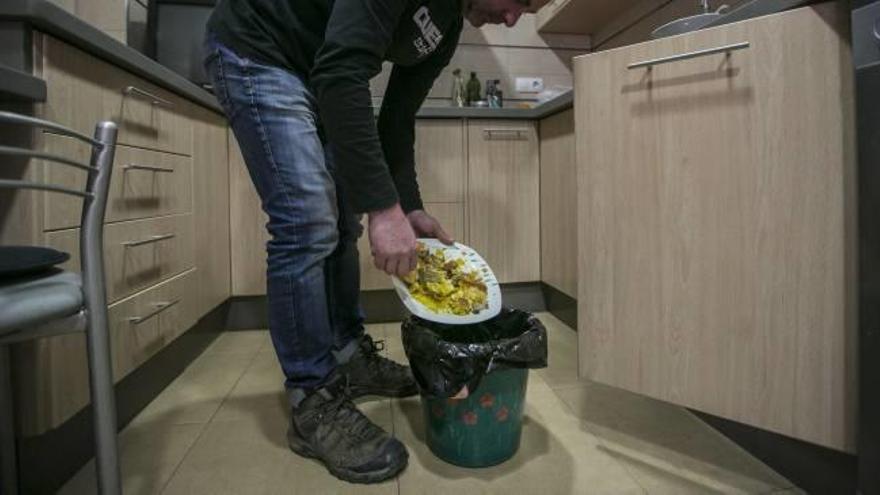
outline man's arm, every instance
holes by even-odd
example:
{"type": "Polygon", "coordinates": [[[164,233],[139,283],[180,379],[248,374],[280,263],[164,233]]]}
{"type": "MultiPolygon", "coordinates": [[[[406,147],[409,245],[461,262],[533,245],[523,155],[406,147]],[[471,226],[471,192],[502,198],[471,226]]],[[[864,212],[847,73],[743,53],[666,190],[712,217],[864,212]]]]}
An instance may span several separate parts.
{"type": "Polygon", "coordinates": [[[405,0],[336,0],[328,22],[324,43],[316,55],[315,65],[310,75],[310,81],[315,91],[323,127],[329,139],[336,166],[349,194],[349,200],[357,213],[370,212],[387,209],[398,203],[398,196],[382,151],[373,110],[369,81],[380,71],[383,58],[392,40],[393,33],[406,4],[405,0]]]}
{"type": "Polygon", "coordinates": [[[378,122],[378,126],[384,153],[404,211],[408,213],[415,210],[423,209],[415,169],[415,116],[428,94],[436,79],[451,60],[457,46],[462,26],[460,23],[452,32],[446,35],[437,50],[428,59],[413,67],[394,66],[388,84],[378,122]]]}

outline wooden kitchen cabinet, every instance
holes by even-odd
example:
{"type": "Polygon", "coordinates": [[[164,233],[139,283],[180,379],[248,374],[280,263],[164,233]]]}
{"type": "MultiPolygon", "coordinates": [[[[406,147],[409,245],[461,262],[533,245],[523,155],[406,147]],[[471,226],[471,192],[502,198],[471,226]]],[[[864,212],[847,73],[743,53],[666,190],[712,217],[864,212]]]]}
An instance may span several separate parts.
{"type": "Polygon", "coordinates": [[[417,120],[416,129],[415,156],[416,169],[423,203],[463,203],[465,199],[467,161],[463,120],[459,119],[427,120],[417,120]]]}
{"type": "Polygon", "coordinates": [[[230,178],[229,155],[226,121],[224,117],[206,109],[194,106],[192,111],[195,182],[196,186],[193,190],[194,208],[195,263],[199,290],[199,313],[204,314],[228,299],[231,293],[230,232],[230,178]]]}
{"type": "Polygon", "coordinates": [[[231,261],[232,277],[232,296],[266,295],[266,247],[269,237],[266,227],[268,218],[262,209],[260,199],[250,177],[238,144],[231,130],[228,131],[230,208],[231,261]]]}
{"type": "MultiPolygon", "coordinates": [[[[63,124],[90,136],[99,120],[115,120],[120,126],[104,229],[105,263],[109,310],[111,317],[110,333],[116,380],[136,368],[191,327],[210,310],[225,301],[230,294],[229,173],[226,127],[223,117],[50,35],[34,33],[34,74],[47,82],[47,100],[42,104],[16,110],[63,124]],[[142,316],[141,324],[131,323],[142,316]]],[[[38,435],[65,423],[88,403],[88,376],[84,334],[78,333],[16,344],[12,351],[19,433],[27,436],[38,435]]],[[[79,270],[79,216],[82,202],[43,192],[10,195],[0,208],[8,217],[19,212],[24,220],[0,231],[5,244],[47,244],[69,252],[72,258],[64,267],[79,270]]],[[[23,178],[76,188],[83,187],[83,172],[34,160],[9,169],[8,178],[23,178]]],[[[29,130],[15,139],[35,149],[88,162],[90,150],[76,141],[53,134],[29,130]]]]}
{"type": "Polygon", "coordinates": [[[467,201],[468,243],[488,261],[499,281],[503,283],[540,281],[539,172],[539,150],[536,125],[533,121],[511,120],[475,120],[468,123],[468,190],[467,201]]]}
{"type": "Polygon", "coordinates": [[[575,59],[575,102],[578,185],[579,354],[581,375],[590,379],[839,450],[855,450],[855,231],[852,90],[847,14],[838,3],[828,3],[575,59]],[[630,70],[631,63],[746,42],[748,48],[630,70]]]}
{"type": "Polygon", "coordinates": [[[577,173],[575,155],[574,128],[574,115],[572,109],[544,119],[540,123],[540,198],[541,280],[573,298],[577,297],[577,173]]]}

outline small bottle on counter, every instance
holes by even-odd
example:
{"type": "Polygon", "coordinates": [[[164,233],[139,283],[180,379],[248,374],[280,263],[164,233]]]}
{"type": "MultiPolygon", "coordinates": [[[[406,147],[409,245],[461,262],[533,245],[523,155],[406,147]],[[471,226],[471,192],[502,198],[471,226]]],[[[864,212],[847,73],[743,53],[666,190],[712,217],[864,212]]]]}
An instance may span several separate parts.
{"type": "Polygon", "coordinates": [[[494,79],[496,80],[487,80],[486,95],[486,99],[490,108],[501,108],[500,80],[494,79]]]}
{"type": "Polygon", "coordinates": [[[474,104],[481,99],[481,86],[475,72],[471,72],[469,82],[468,80],[466,88],[467,98],[467,104],[470,106],[476,105],[474,104]]]}
{"type": "Polygon", "coordinates": [[[485,99],[487,103],[489,108],[495,108],[495,92],[494,81],[493,79],[486,80],[485,93],[485,99]]]}
{"type": "Polygon", "coordinates": [[[457,68],[453,72],[452,93],[451,98],[453,107],[464,107],[466,104],[466,95],[465,84],[461,75],[461,70],[457,68]]]}
{"type": "Polygon", "coordinates": [[[494,84],[495,90],[495,95],[497,102],[497,108],[503,108],[503,92],[500,85],[500,80],[496,79],[494,84]]]}

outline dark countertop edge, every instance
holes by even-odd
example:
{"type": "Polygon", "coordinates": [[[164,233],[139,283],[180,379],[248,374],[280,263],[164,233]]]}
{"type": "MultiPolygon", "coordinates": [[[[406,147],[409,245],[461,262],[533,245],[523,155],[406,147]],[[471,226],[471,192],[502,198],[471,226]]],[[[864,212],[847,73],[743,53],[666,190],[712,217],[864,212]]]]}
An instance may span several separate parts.
{"type": "Polygon", "coordinates": [[[41,102],[45,101],[47,94],[46,82],[41,79],[6,66],[0,64],[0,101],[14,101],[41,102]]]}
{"type": "Polygon", "coordinates": [[[45,0],[5,0],[0,8],[0,20],[24,22],[34,29],[59,38],[93,55],[110,62],[196,103],[219,113],[222,111],[214,96],[210,93],[153,60],[132,49],[59,7],[45,0]]]}
{"type": "Polygon", "coordinates": [[[416,117],[426,119],[447,119],[460,118],[483,119],[512,119],[535,120],[542,119],[569,109],[573,107],[573,91],[569,90],[533,108],[509,108],[491,109],[487,108],[429,107],[422,107],[416,117]]]}

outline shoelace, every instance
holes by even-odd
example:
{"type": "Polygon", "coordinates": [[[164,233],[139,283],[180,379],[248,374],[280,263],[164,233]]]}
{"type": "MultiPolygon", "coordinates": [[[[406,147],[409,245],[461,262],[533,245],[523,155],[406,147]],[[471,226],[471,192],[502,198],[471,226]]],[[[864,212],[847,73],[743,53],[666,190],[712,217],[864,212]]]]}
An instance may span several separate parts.
{"type": "Polygon", "coordinates": [[[368,366],[376,367],[380,370],[397,371],[401,366],[388,359],[382,357],[379,353],[385,349],[385,340],[373,340],[371,336],[365,336],[365,340],[369,345],[369,349],[365,349],[368,366]]]}
{"type": "Polygon", "coordinates": [[[320,417],[322,422],[326,424],[335,421],[345,431],[350,434],[359,438],[364,438],[374,431],[374,426],[367,417],[357,409],[351,399],[350,383],[347,376],[345,379],[345,386],[339,395],[320,406],[320,417]]]}

